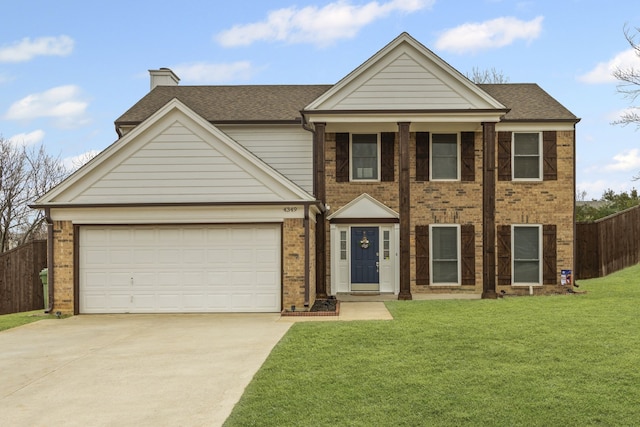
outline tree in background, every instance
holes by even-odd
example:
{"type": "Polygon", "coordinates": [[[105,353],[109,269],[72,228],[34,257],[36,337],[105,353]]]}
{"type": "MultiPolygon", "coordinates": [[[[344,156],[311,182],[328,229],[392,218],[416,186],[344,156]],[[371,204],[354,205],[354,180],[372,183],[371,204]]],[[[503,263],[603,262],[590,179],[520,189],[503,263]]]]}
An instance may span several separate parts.
{"type": "MultiPolygon", "coordinates": [[[[633,104],[640,94],[640,69],[632,67],[622,68],[618,67],[612,74],[620,82],[617,87],[618,92],[624,95],[633,104]]],[[[626,125],[631,124],[636,124],[640,129],[640,107],[633,105],[625,112],[624,112],[619,120],[615,121],[614,124],[626,125]]],[[[633,32],[625,25],[624,32],[625,38],[640,59],[640,44],[636,39],[640,34],[640,27],[636,27],[633,32]]]]}
{"type": "Polygon", "coordinates": [[[577,198],[576,211],[576,222],[591,222],[596,220],[636,206],[640,204],[640,198],[635,188],[628,192],[620,192],[619,194],[610,189],[606,190],[603,194],[600,200],[584,201],[585,192],[579,193],[577,198]]]}
{"type": "Polygon", "coordinates": [[[499,71],[494,68],[489,69],[481,70],[476,67],[473,67],[471,75],[468,74],[465,76],[475,83],[478,84],[495,83],[500,84],[509,83],[509,78],[505,76],[501,70],[499,71]]]}
{"type": "Polygon", "coordinates": [[[44,213],[40,210],[34,210],[29,207],[37,198],[44,194],[69,174],[69,172],[58,157],[53,157],[47,154],[43,146],[36,148],[29,148],[10,142],[0,136],[0,253],[8,250],[15,246],[37,238],[45,237],[44,213]]]}

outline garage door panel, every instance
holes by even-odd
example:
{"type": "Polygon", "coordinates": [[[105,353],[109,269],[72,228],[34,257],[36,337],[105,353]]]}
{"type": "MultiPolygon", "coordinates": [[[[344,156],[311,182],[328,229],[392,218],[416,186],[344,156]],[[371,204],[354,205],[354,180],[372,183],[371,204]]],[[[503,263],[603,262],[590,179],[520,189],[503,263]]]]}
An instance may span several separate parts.
{"type": "MultiPolygon", "coordinates": [[[[176,249],[158,249],[156,253],[157,261],[161,264],[166,266],[169,265],[175,265],[177,266],[181,264],[181,253],[176,249]]],[[[172,245],[176,245],[176,242],[173,242],[172,245]]]]}
{"type": "Polygon", "coordinates": [[[281,306],[280,249],[280,227],[276,225],[194,226],[158,226],[111,227],[82,226],[80,230],[80,311],[85,313],[154,312],[234,312],[279,311],[281,306]]]}
{"type": "Polygon", "coordinates": [[[108,235],[107,240],[108,238],[109,243],[114,244],[131,243],[132,239],[132,230],[124,228],[120,228],[114,229],[107,230],[108,235]]]}

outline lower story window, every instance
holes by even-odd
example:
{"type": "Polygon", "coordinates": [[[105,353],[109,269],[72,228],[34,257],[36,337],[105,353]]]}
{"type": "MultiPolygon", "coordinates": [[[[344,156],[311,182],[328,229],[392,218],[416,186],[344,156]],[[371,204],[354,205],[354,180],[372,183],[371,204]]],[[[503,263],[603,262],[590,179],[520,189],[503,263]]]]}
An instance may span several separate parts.
{"type": "Polygon", "coordinates": [[[459,226],[432,225],[430,234],[431,238],[431,246],[430,251],[431,255],[431,284],[459,284],[460,270],[460,241],[459,226]]]}
{"type": "Polygon", "coordinates": [[[513,284],[541,284],[541,247],[541,226],[535,225],[533,226],[513,226],[513,245],[513,284]]]}

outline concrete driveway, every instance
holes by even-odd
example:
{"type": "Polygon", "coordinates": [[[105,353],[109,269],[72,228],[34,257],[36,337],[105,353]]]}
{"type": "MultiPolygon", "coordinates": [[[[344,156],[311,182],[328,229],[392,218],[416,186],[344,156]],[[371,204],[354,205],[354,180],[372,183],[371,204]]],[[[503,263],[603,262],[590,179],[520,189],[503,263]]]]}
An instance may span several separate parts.
{"type": "Polygon", "coordinates": [[[222,424],[273,347],[291,326],[291,322],[281,322],[278,314],[205,314],[201,315],[84,315],[58,320],[44,320],[0,333],[0,414],[2,425],[21,426],[103,426],[214,426],[222,424]]]}

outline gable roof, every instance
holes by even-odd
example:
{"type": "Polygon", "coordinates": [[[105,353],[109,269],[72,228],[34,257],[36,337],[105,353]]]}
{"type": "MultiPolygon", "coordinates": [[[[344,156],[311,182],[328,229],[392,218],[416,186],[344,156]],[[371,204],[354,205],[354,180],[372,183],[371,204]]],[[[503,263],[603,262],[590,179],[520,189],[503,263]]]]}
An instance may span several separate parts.
{"type": "Polygon", "coordinates": [[[97,205],[201,203],[314,201],[313,197],[266,164],[224,133],[198,115],[177,99],[172,99],[141,124],[121,138],[60,184],[36,201],[35,207],[97,205]]]}
{"type": "Polygon", "coordinates": [[[349,218],[364,218],[379,219],[383,218],[392,219],[399,219],[399,214],[373,197],[366,193],[363,193],[327,217],[328,220],[349,218]]]}
{"type": "Polygon", "coordinates": [[[505,106],[492,97],[431,51],[408,34],[404,32],[306,107],[305,112],[328,110],[455,110],[506,110],[505,106]]]}
{"type": "Polygon", "coordinates": [[[331,87],[331,85],[241,85],[239,86],[157,86],[135,104],[115,121],[116,126],[138,124],[145,120],[172,99],[178,99],[196,113],[211,123],[266,122],[301,123],[300,109],[315,99],[331,87]]]}
{"type": "Polygon", "coordinates": [[[116,129],[121,137],[125,128],[130,129],[140,124],[175,97],[207,121],[214,124],[257,124],[262,123],[299,124],[303,123],[302,113],[312,113],[326,107],[337,113],[352,108],[367,106],[362,110],[373,111],[366,98],[378,89],[385,94],[379,99],[388,101],[387,111],[430,110],[469,112],[474,111],[487,111],[494,115],[499,114],[507,121],[565,121],[576,122],[580,120],[536,84],[475,84],[408,34],[402,34],[337,83],[333,85],[252,85],[226,86],[157,86],[115,121],[116,129]],[[402,94],[410,94],[414,104],[402,104],[402,94]],[[399,80],[411,83],[392,87],[385,84],[399,80]]]}
{"type": "Polygon", "coordinates": [[[503,117],[502,121],[580,121],[577,117],[550,95],[536,84],[532,83],[507,83],[505,84],[478,84],[477,86],[505,105],[509,107],[510,111],[503,117]]]}

